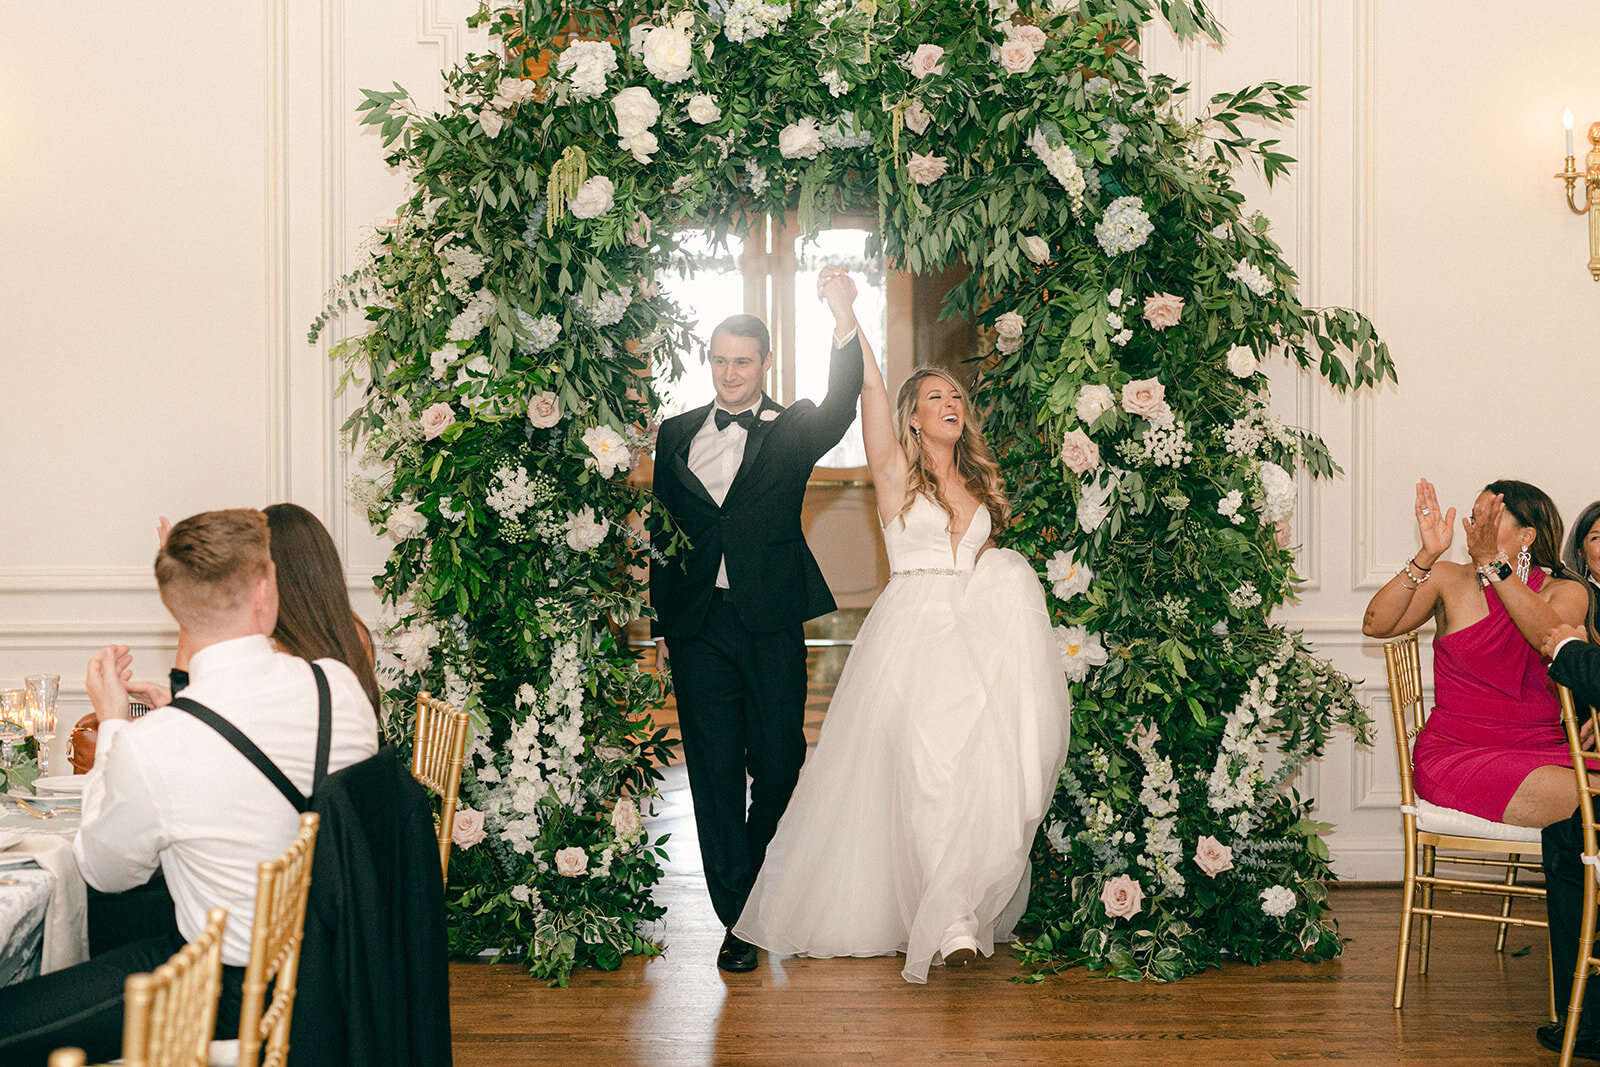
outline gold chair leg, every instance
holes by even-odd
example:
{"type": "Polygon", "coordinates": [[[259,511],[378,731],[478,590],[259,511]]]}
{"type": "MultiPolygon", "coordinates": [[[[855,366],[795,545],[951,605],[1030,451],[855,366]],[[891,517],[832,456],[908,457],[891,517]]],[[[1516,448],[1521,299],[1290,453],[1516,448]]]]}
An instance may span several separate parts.
{"type": "Polygon", "coordinates": [[[1394,997],[1394,1009],[1402,1009],[1407,977],[1407,968],[1416,884],[1416,856],[1414,847],[1407,849],[1404,859],[1404,880],[1394,997]]]}
{"type": "MultiPolygon", "coordinates": [[[[1509,887],[1516,884],[1517,867],[1515,865],[1520,858],[1519,854],[1510,854],[1510,861],[1508,865],[1504,884],[1509,887]]],[[[1497,934],[1495,952],[1504,953],[1507,936],[1508,924],[1500,922],[1497,926],[1497,934]]],[[[1510,894],[1506,894],[1502,902],[1500,913],[1502,917],[1510,917],[1514,897],[1510,894]]]]}
{"type": "MultiPolygon", "coordinates": [[[[1428,972],[1430,949],[1432,916],[1425,914],[1420,917],[1419,959],[1419,976],[1425,976],[1428,972]]],[[[1423,846],[1423,874],[1431,879],[1435,875],[1436,849],[1433,845],[1423,846]]],[[[1433,884],[1424,882],[1422,886],[1422,908],[1429,909],[1433,908],[1433,884]]]]}
{"type": "Polygon", "coordinates": [[[1583,872],[1584,884],[1584,901],[1577,955],[1577,961],[1568,1009],[1561,1061],[1562,1066],[1570,1064],[1582,1010],[1582,1002],[1590,972],[1590,961],[1596,934],[1596,879],[1594,873],[1586,868],[1583,872]]]}
{"type": "Polygon", "coordinates": [[[1547,940],[1547,991],[1549,1018],[1549,1022],[1559,1022],[1556,1005],[1553,978],[1553,954],[1549,951],[1550,947],[1547,940]]]}

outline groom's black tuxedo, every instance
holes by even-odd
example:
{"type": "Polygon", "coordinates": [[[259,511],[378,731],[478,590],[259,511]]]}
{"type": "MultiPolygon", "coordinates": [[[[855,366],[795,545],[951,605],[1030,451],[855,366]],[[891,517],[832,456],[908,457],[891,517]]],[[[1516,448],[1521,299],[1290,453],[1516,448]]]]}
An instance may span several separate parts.
{"type": "Polygon", "coordinates": [[[805,759],[803,720],[807,680],[802,622],[833,610],[836,605],[802,534],[801,512],[807,480],[817,460],[840,440],[853,420],[863,378],[861,345],[855,337],[832,352],[827,394],[819,405],[803,399],[785,409],[764,397],[747,432],[729,427],[716,433],[747,433],[742,458],[720,504],[692,469],[694,441],[714,415],[711,404],[664,421],[657,436],[654,495],[691,543],[673,559],[661,555],[667,538],[658,532],[650,568],[651,599],[657,615],[651,631],[666,640],[707,882],[717,914],[730,929],[738,917],[805,759]],[[728,588],[716,589],[719,568],[725,560],[728,588]],[[745,804],[745,776],[751,779],[748,816],[745,804]]]}

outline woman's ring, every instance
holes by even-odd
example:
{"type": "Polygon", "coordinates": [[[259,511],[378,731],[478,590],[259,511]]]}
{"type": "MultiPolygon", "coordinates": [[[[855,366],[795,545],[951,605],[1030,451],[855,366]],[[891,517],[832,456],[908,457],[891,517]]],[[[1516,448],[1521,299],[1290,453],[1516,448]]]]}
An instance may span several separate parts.
{"type": "Polygon", "coordinates": [[[1426,516],[1431,514],[1431,508],[1425,507],[1420,510],[1422,515],[1426,516]]]}

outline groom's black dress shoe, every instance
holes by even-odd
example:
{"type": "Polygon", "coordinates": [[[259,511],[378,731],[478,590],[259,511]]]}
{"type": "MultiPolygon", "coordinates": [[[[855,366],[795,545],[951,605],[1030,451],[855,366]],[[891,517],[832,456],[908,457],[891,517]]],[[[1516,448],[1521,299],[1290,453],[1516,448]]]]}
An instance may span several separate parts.
{"type": "MultiPolygon", "coordinates": [[[[1573,1056],[1577,1059],[1600,1061],[1600,1034],[1580,1029],[1575,1042],[1573,1056]]],[[[1541,1025],[1536,1032],[1536,1038],[1543,1047],[1559,1053],[1563,1045],[1565,1024],[1560,1022],[1541,1025]]]]}
{"type": "Polygon", "coordinates": [[[717,965],[721,970],[737,973],[744,973],[754,970],[757,965],[757,951],[755,946],[739,938],[730,930],[726,935],[718,954],[717,965]]]}

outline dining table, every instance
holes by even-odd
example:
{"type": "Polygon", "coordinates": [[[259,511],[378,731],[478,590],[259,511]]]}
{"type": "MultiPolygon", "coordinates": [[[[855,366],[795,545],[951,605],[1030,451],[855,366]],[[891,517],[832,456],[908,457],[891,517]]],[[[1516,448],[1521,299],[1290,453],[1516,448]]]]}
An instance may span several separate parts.
{"type": "Polygon", "coordinates": [[[87,888],[71,848],[81,817],[76,806],[46,806],[0,794],[0,986],[72,966],[88,959],[87,888]]]}

